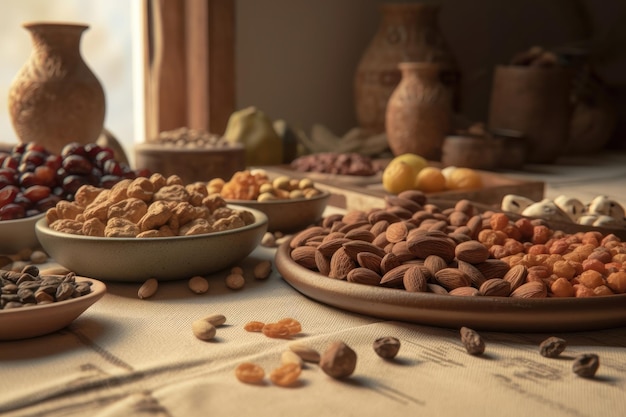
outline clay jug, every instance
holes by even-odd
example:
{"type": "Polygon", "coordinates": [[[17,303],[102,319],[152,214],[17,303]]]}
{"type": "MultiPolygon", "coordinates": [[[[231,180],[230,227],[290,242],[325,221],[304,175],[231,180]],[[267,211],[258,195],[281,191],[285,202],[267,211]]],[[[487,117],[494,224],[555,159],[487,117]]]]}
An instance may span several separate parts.
{"type": "Polygon", "coordinates": [[[488,122],[489,128],[515,130],[523,133],[526,139],[526,163],[552,163],[564,152],[569,136],[571,112],[572,108],[570,100],[572,72],[568,69],[559,67],[535,67],[510,65],[496,67],[491,94],[488,122]]]}
{"type": "Polygon", "coordinates": [[[59,153],[63,146],[69,142],[92,143],[96,141],[103,130],[105,111],[105,95],[100,82],[83,60],[80,51],[81,36],[88,26],[77,24],[45,23],[27,23],[23,26],[31,33],[33,49],[29,59],[17,74],[10,88],[8,101],[10,117],[20,142],[36,142],[44,146],[53,153],[59,153]]]}
{"type": "Polygon", "coordinates": [[[452,120],[452,92],[440,80],[441,66],[436,64],[420,62],[406,62],[398,65],[402,75],[401,80],[390,96],[386,109],[386,115],[385,119],[387,139],[391,150],[394,155],[409,153],[417,154],[429,160],[440,160],[444,139],[450,133],[452,120]]]}
{"type": "Polygon", "coordinates": [[[440,6],[435,4],[415,3],[389,3],[380,5],[381,20],[376,33],[359,61],[354,80],[354,86],[356,115],[359,126],[372,134],[384,132],[385,110],[390,96],[400,80],[401,75],[397,65],[401,62],[436,62],[442,65],[442,74],[446,75],[448,82],[455,91],[458,87],[458,72],[455,60],[439,28],[438,21],[440,6]]]}

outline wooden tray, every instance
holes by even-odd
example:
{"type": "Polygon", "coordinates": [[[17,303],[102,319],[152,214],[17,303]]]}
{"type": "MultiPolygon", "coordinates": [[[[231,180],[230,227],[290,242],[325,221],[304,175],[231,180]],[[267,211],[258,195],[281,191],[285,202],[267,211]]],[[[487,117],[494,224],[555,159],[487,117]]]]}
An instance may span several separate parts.
{"type": "MultiPolygon", "coordinates": [[[[294,178],[303,178],[307,177],[313,179],[318,187],[331,193],[329,204],[340,208],[366,210],[371,208],[384,206],[384,197],[390,194],[382,187],[381,176],[363,177],[359,180],[352,179],[344,181],[343,176],[295,171],[288,166],[263,167],[271,175],[287,175],[294,178]]],[[[435,193],[428,193],[427,196],[432,199],[445,200],[455,200],[465,199],[499,208],[503,197],[508,194],[522,195],[535,201],[543,200],[545,183],[541,181],[529,181],[516,179],[492,172],[477,170],[481,176],[484,186],[483,188],[470,190],[451,190],[435,193]]]]}

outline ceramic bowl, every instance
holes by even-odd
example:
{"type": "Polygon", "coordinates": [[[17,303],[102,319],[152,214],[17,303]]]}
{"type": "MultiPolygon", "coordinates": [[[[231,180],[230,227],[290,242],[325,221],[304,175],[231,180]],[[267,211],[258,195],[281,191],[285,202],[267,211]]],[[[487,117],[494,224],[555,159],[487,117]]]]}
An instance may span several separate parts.
{"type": "MultiPolygon", "coordinates": [[[[196,275],[208,275],[233,265],[245,258],[257,247],[267,229],[267,216],[258,210],[248,209],[255,216],[255,223],[236,229],[200,235],[142,239],[81,236],[55,231],[49,228],[45,219],[39,220],[36,225],[36,232],[43,249],[59,264],[80,275],[87,276],[107,281],[141,282],[149,278],[155,278],[160,281],[186,279],[196,275]]],[[[244,207],[230,205],[235,209],[244,209],[244,207]]]]}
{"type": "Polygon", "coordinates": [[[76,281],[92,281],[91,292],[85,295],[63,301],[26,307],[0,310],[0,340],[15,340],[29,338],[48,334],[64,328],[71,323],[106,293],[106,284],[96,280],[82,277],[76,277],[76,281]]]}
{"type": "Polygon", "coordinates": [[[44,213],[35,216],[13,220],[4,220],[0,221],[0,254],[14,254],[25,248],[29,248],[33,249],[38,247],[39,245],[35,230],[35,224],[46,215],[44,213]]]}
{"type": "Polygon", "coordinates": [[[303,229],[316,222],[321,219],[330,197],[330,193],[326,191],[322,191],[322,193],[312,198],[271,200],[262,202],[249,200],[226,200],[232,204],[236,204],[263,212],[268,218],[268,231],[275,232],[292,233],[303,229]]]}

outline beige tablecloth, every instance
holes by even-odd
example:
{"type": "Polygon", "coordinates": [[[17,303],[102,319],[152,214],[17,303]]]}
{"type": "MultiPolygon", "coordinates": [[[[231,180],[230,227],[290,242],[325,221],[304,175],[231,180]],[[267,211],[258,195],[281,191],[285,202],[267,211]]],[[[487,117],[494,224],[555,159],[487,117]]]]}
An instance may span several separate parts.
{"type": "Polygon", "coordinates": [[[224,285],[225,272],[211,276],[209,293],[198,295],[191,293],[185,280],[161,284],[155,297],[143,300],[137,298],[138,283],[108,283],[108,293],[66,329],[51,335],[20,341],[0,342],[0,416],[13,416],[178,416],[289,415],[314,416],[325,415],[358,416],[377,415],[481,416],[490,415],[523,416],[586,416],[623,417],[626,413],[626,328],[559,335],[568,341],[568,347],[560,359],[546,359],[538,353],[538,344],[549,335],[484,332],[487,348],[483,356],[470,356],[463,348],[457,330],[386,321],[335,309],[307,298],[291,287],[275,270],[266,281],[256,280],[248,273],[260,259],[273,259],[274,249],[259,247],[242,264],[247,273],[245,288],[235,292],[224,285]],[[261,364],[268,372],[279,365],[281,353],[295,340],[322,351],[333,340],[343,340],[359,354],[355,373],[347,380],[334,380],[313,364],[306,365],[296,386],[287,389],[271,384],[247,385],[236,380],[233,369],[244,360],[261,364]],[[273,339],[243,330],[244,323],[254,320],[270,322],[289,316],[302,322],[303,332],[290,340],[273,339]],[[192,335],[191,322],[211,313],[222,313],[228,319],[211,342],[201,341],[192,335]],[[583,379],[572,372],[573,356],[586,352],[598,353],[601,364],[595,379],[583,379]],[[400,338],[402,346],[395,361],[379,359],[371,347],[374,340],[384,335],[400,338]]]}

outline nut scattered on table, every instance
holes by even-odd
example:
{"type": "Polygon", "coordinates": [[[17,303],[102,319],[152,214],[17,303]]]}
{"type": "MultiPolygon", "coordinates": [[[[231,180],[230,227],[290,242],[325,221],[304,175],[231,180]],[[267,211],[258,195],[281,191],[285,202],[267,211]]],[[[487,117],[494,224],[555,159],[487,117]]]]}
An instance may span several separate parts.
{"type": "Polygon", "coordinates": [[[595,375],[599,367],[599,357],[597,354],[589,353],[584,353],[586,354],[581,354],[576,357],[572,366],[573,372],[579,376],[585,378],[593,378],[595,375]]]}
{"type": "Polygon", "coordinates": [[[214,338],[216,334],[217,330],[215,326],[208,321],[203,319],[198,319],[200,320],[195,320],[192,324],[192,331],[195,336],[199,339],[204,340],[210,340],[214,338]]]}
{"type": "Polygon", "coordinates": [[[545,357],[551,358],[555,358],[559,356],[565,349],[567,345],[566,341],[564,339],[552,336],[542,341],[539,347],[541,355],[545,357]]]}
{"type": "Polygon", "coordinates": [[[157,280],[154,278],[150,278],[143,283],[140,287],[138,291],[138,297],[141,299],[146,299],[152,297],[157,291],[159,285],[157,280]]]}
{"type": "Polygon", "coordinates": [[[387,359],[392,359],[396,357],[399,351],[401,344],[399,339],[395,337],[387,336],[376,339],[373,344],[373,348],[376,353],[382,358],[387,359]]]}
{"type": "Polygon", "coordinates": [[[320,368],[327,374],[332,377],[338,379],[349,377],[355,370],[357,362],[357,355],[355,351],[342,341],[336,341],[331,343],[328,347],[322,354],[319,363],[320,368]]]}
{"type": "Polygon", "coordinates": [[[303,361],[308,362],[315,363],[319,363],[321,356],[319,352],[311,347],[298,342],[294,342],[289,345],[289,349],[298,355],[303,361]]]}
{"type": "Polygon", "coordinates": [[[462,326],[460,332],[461,340],[467,352],[472,355],[480,355],[484,353],[485,349],[485,345],[484,341],[480,335],[475,330],[462,326]]]}
{"type": "Polygon", "coordinates": [[[206,293],[209,289],[209,283],[207,279],[201,276],[195,276],[190,278],[188,282],[188,286],[193,293],[200,294],[206,293]]]}

